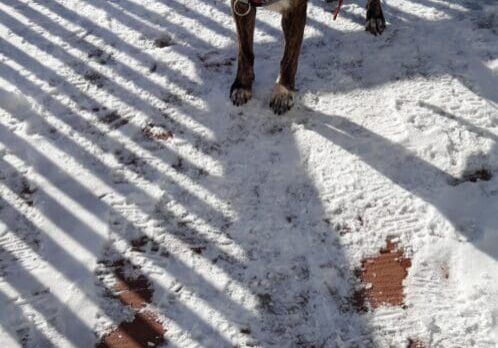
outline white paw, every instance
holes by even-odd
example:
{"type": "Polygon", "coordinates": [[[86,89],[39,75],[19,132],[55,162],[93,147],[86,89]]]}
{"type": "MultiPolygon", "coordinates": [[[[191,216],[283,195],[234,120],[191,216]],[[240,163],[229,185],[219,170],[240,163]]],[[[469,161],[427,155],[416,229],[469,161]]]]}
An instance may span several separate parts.
{"type": "Polygon", "coordinates": [[[240,106],[246,104],[252,97],[252,93],[250,90],[241,88],[236,88],[231,91],[231,93],[230,98],[233,104],[237,106],[240,106]]]}
{"type": "Polygon", "coordinates": [[[294,103],[294,92],[290,90],[282,85],[276,84],[272,92],[272,95],[270,101],[270,106],[274,112],[274,113],[279,115],[285,113],[293,107],[294,103]]]}
{"type": "Polygon", "coordinates": [[[376,36],[382,34],[386,27],[386,24],[384,19],[383,16],[379,16],[381,17],[375,17],[367,18],[365,26],[365,30],[376,36]]]}

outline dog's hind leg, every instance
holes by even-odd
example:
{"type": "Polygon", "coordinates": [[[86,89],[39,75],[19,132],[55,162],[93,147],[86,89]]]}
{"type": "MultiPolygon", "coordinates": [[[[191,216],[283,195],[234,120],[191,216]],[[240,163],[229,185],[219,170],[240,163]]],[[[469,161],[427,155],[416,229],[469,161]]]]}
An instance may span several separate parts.
{"type": "Polygon", "coordinates": [[[367,5],[367,10],[366,19],[365,30],[376,36],[377,35],[381,35],[383,31],[384,31],[386,27],[386,23],[381,6],[380,0],[368,0],[367,5]]]}
{"type": "MultiPolygon", "coordinates": [[[[238,39],[238,65],[236,77],[230,89],[230,98],[234,105],[240,106],[248,102],[252,96],[252,85],[254,78],[254,71],[253,66],[254,62],[253,43],[254,31],[255,27],[256,9],[252,7],[247,15],[241,16],[234,12],[233,15],[235,20],[238,39]]],[[[248,6],[240,3],[235,4],[235,0],[232,0],[232,9],[236,6],[248,6]]],[[[242,9],[237,9],[239,13],[244,13],[247,8],[240,8],[242,9]]]]}
{"type": "Polygon", "coordinates": [[[307,0],[289,0],[294,2],[289,9],[285,10],[282,14],[282,26],[285,38],[285,45],[283,57],[281,61],[279,78],[273,90],[270,102],[270,106],[276,114],[283,114],[292,108],[294,101],[295,76],[297,71],[299,56],[305,28],[306,20],[307,0]]]}

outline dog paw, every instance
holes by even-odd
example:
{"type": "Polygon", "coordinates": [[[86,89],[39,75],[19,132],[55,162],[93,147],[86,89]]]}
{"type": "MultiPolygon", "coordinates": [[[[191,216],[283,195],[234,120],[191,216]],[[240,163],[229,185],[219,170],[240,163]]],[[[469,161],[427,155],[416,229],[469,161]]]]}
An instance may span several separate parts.
{"type": "Polygon", "coordinates": [[[250,89],[242,88],[238,87],[240,88],[233,88],[230,93],[230,98],[233,104],[237,106],[240,106],[246,104],[252,97],[252,93],[250,89]]]}
{"type": "Polygon", "coordinates": [[[282,85],[276,84],[273,90],[272,95],[270,101],[270,107],[274,113],[279,115],[283,114],[288,111],[293,107],[294,103],[294,92],[290,90],[282,85]]]}
{"type": "Polygon", "coordinates": [[[368,9],[366,19],[365,30],[376,36],[382,34],[386,27],[386,22],[382,10],[379,8],[374,8],[372,9],[368,9]]]}

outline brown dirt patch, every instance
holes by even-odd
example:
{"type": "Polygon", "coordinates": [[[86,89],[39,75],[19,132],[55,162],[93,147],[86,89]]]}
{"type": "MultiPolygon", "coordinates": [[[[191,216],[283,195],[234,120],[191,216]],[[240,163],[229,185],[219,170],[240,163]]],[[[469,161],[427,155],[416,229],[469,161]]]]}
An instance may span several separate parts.
{"type": "Polygon", "coordinates": [[[408,344],[407,348],[425,348],[425,346],[422,342],[418,340],[408,339],[408,344]]]}
{"type": "Polygon", "coordinates": [[[33,196],[36,192],[36,188],[32,187],[24,178],[22,181],[21,193],[20,195],[27,205],[32,206],[34,202],[33,197],[33,196]]]}
{"type": "Polygon", "coordinates": [[[128,124],[128,120],[125,119],[115,111],[111,111],[111,112],[106,113],[101,119],[102,122],[111,126],[111,128],[116,129],[128,124]]]}
{"type": "Polygon", "coordinates": [[[215,61],[209,62],[205,61],[204,64],[205,67],[209,69],[210,68],[220,68],[224,66],[226,67],[228,66],[232,66],[235,60],[235,58],[231,57],[229,58],[227,58],[220,61],[215,61]]]}
{"type": "Polygon", "coordinates": [[[441,266],[441,272],[444,279],[448,280],[450,276],[449,265],[445,263],[441,266]]]}
{"type": "Polygon", "coordinates": [[[490,181],[493,177],[493,173],[489,170],[485,168],[481,168],[473,172],[468,172],[464,174],[462,178],[456,178],[450,183],[452,186],[456,186],[461,184],[467,182],[475,183],[481,181],[490,181]]]}
{"type": "Polygon", "coordinates": [[[399,306],[403,305],[404,296],[403,291],[403,281],[406,277],[408,273],[408,268],[411,267],[411,260],[404,257],[403,250],[397,248],[396,244],[388,240],[386,248],[382,249],[378,256],[366,259],[362,261],[362,266],[358,273],[358,277],[365,286],[362,290],[356,293],[354,297],[355,307],[360,310],[366,310],[365,301],[367,301],[373,309],[377,308],[383,305],[388,305],[399,306]]]}
{"type": "Polygon", "coordinates": [[[174,41],[173,40],[170,36],[164,35],[154,40],[154,45],[158,48],[163,48],[168,47],[174,45],[174,41]]]}
{"type": "Polygon", "coordinates": [[[173,137],[173,133],[170,131],[161,131],[153,130],[152,128],[148,127],[143,129],[143,133],[147,138],[160,141],[166,141],[171,138],[173,137]]]}

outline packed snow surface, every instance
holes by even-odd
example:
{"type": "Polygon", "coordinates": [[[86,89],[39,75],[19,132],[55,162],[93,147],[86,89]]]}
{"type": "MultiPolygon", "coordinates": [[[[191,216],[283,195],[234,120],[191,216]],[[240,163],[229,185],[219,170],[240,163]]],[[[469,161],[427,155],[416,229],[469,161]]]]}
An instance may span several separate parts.
{"type": "Polygon", "coordinates": [[[296,107],[284,116],[274,116],[268,106],[270,90],[277,76],[282,47],[279,13],[259,11],[255,40],[256,74],[252,101],[242,107],[231,106],[227,93],[236,69],[236,38],[228,0],[1,0],[0,13],[0,347],[90,347],[130,314],[106,292],[105,259],[118,256],[129,259],[154,285],[151,307],[163,322],[169,347],[406,347],[410,339],[431,347],[498,347],[498,5],[496,0],[390,0],[382,3],[388,24],[385,34],[375,38],[364,31],[365,1],[346,0],[337,21],[332,21],[333,4],[312,0],[307,8],[309,16],[300,61],[296,107]],[[356,311],[351,298],[360,285],[354,273],[364,258],[375,256],[389,238],[396,241],[413,263],[404,282],[404,307],[385,306],[365,313],[356,311]],[[145,251],[139,252],[130,243],[143,237],[149,243],[145,251]]]}

